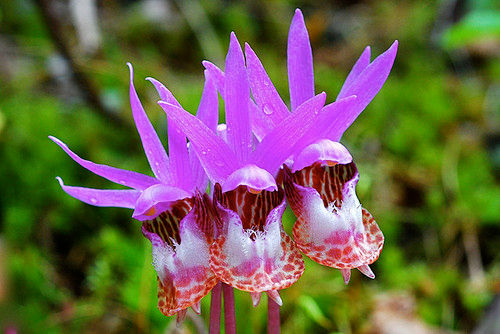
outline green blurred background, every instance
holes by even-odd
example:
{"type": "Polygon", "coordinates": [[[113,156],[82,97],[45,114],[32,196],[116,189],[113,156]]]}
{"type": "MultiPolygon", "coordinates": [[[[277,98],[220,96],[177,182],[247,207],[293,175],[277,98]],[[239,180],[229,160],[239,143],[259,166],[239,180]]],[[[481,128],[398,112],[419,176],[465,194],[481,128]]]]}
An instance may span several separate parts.
{"type": "MultiPolygon", "coordinates": [[[[296,284],[283,291],[282,326],[283,333],[440,333],[461,332],[494,333],[499,327],[500,249],[500,122],[500,11],[495,0],[469,1],[370,0],[321,2],[307,1],[178,1],[156,0],[132,1],[37,1],[9,0],[0,2],[0,330],[23,333],[118,332],[175,333],[175,320],[162,316],[156,307],[156,280],[151,261],[151,247],[127,209],[90,207],[64,194],[54,178],[60,175],[67,184],[109,189],[113,185],[78,166],[46,137],[56,135],[86,159],[148,174],[149,170],[129,109],[127,60],[136,68],[136,87],[148,114],[162,138],[166,138],[166,117],[156,104],[156,91],[143,78],[151,75],[168,86],[187,110],[195,111],[203,85],[203,58],[222,66],[231,30],[254,47],[281,94],[287,97],[286,60],[286,36],[295,7],[302,8],[311,37],[314,55],[317,91],[326,91],[331,103],[354,62],[368,44],[376,57],[396,39],[401,41],[396,62],[386,85],[341,140],[357,160],[361,176],[357,191],[361,202],[374,215],[385,235],[385,248],[373,268],[377,278],[372,281],[354,271],[350,285],[344,285],[339,271],[323,267],[306,258],[306,272],[296,284]]],[[[249,294],[236,292],[236,312],[239,333],[266,332],[266,298],[253,310],[249,294]]],[[[208,326],[209,297],[203,300],[201,318],[190,312],[181,332],[195,332],[208,326]]],[[[283,221],[289,232],[294,218],[288,210],[283,221]]]]}

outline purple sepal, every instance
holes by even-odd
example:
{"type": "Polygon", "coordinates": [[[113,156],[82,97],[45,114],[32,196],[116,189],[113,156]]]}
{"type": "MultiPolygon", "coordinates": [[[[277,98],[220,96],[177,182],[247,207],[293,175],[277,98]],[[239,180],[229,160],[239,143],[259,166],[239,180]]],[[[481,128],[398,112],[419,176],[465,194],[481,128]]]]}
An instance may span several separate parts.
{"type": "Polygon", "coordinates": [[[293,152],[294,146],[307,132],[314,125],[316,120],[325,101],[326,93],[321,93],[305,102],[293,113],[286,119],[275,127],[261,142],[256,148],[252,156],[252,162],[262,168],[274,175],[283,163],[293,152]]]}
{"type": "Polygon", "coordinates": [[[171,177],[168,157],[162,144],[154,128],[148,118],[137,95],[133,82],[133,68],[131,64],[127,62],[130,72],[130,101],[133,117],[143,145],[145,153],[147,157],[152,170],[155,176],[164,183],[169,184],[173,184],[174,181],[171,177]]]}
{"type": "Polygon", "coordinates": [[[354,82],[344,89],[339,97],[354,95],[358,96],[356,102],[349,110],[347,110],[343,113],[341,121],[333,123],[330,129],[328,139],[335,141],[339,141],[342,135],[345,131],[354,121],[372,100],[380,90],[388,77],[397,53],[398,41],[396,40],[389,49],[375,59],[372,63],[365,67],[363,71],[357,76],[354,82]]]}
{"type": "Polygon", "coordinates": [[[305,25],[304,18],[300,9],[296,9],[295,14],[291,23],[288,36],[287,53],[287,62],[289,86],[290,93],[291,109],[293,111],[306,101],[314,96],[314,76],[312,51],[307,30],[305,25]]]}
{"type": "Polygon", "coordinates": [[[107,207],[120,207],[133,209],[140,194],[140,192],[136,190],[107,190],[70,186],[64,185],[63,181],[60,177],[56,177],[63,190],[69,195],[81,201],[94,206],[107,207]]]}
{"type": "MultiPolygon", "coordinates": [[[[184,135],[178,128],[175,123],[167,118],[168,126],[168,141],[170,165],[170,170],[171,176],[174,181],[174,185],[188,191],[192,191],[194,187],[192,174],[189,172],[190,168],[190,162],[187,147],[186,137],[184,135]]],[[[162,101],[181,107],[181,106],[170,91],[160,82],[153,78],[147,78],[155,87],[162,101]]]]}
{"type": "Polygon", "coordinates": [[[122,185],[141,190],[145,189],[159,182],[156,179],[146,175],[109,166],[92,162],[81,158],[69,149],[67,145],[58,139],[50,135],[49,138],[65,151],[73,160],[83,167],[94,173],[111,181],[122,185]]]}
{"type": "Polygon", "coordinates": [[[234,153],[225,142],[210,129],[198,119],[186,111],[176,106],[160,101],[159,104],[184,133],[188,138],[208,176],[213,183],[222,183],[232,172],[240,167],[237,159],[234,153]]]}

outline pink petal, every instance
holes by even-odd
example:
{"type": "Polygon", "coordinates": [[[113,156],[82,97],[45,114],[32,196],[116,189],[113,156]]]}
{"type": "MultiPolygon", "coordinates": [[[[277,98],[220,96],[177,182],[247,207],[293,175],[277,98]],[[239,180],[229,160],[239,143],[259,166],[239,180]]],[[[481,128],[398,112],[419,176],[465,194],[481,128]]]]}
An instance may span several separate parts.
{"type": "MultiPolygon", "coordinates": [[[[190,172],[190,162],[187,147],[186,137],[178,128],[174,122],[167,118],[168,124],[168,141],[170,165],[170,173],[175,183],[171,184],[191,192],[194,186],[192,175],[190,172]]],[[[162,101],[169,103],[181,108],[181,106],[170,91],[162,84],[158,81],[152,78],[147,78],[155,87],[162,101]]]]}
{"type": "Polygon", "coordinates": [[[248,80],[246,72],[244,56],[238,41],[234,33],[231,33],[229,49],[226,59],[225,70],[225,95],[226,122],[228,129],[228,143],[235,153],[240,163],[246,162],[253,147],[253,138],[251,133],[249,113],[249,89],[248,80]]]}
{"type": "Polygon", "coordinates": [[[307,30],[302,13],[299,9],[296,9],[289,31],[288,37],[287,60],[288,74],[291,106],[293,112],[300,105],[314,96],[314,76],[312,51],[307,30]]]}
{"type": "MultiPolygon", "coordinates": [[[[211,130],[215,133],[219,116],[217,91],[211,75],[205,69],[205,82],[196,117],[206,125],[211,130]]],[[[208,178],[196,154],[194,149],[190,149],[189,153],[191,164],[191,169],[194,186],[198,189],[206,189],[208,178]]]]}
{"type": "Polygon", "coordinates": [[[359,78],[359,74],[370,64],[371,51],[369,46],[367,46],[354,65],[347,77],[336,99],[340,99],[348,96],[348,92],[354,82],[359,78]]]}
{"type": "Polygon", "coordinates": [[[225,98],[225,75],[223,71],[214,64],[208,61],[202,61],[202,64],[209,73],[211,77],[214,81],[215,86],[223,98],[225,98]]]}
{"type": "Polygon", "coordinates": [[[136,190],[105,190],[89,188],[69,186],[65,185],[60,177],[57,177],[58,182],[64,191],[69,195],[81,201],[94,206],[109,207],[115,207],[134,208],[136,200],[138,199],[140,192],[136,190]]]}
{"type": "Polygon", "coordinates": [[[109,166],[95,163],[81,158],[73,152],[62,141],[50,135],[49,138],[65,151],[72,159],[83,167],[98,175],[118,184],[141,190],[158,183],[156,179],[146,175],[109,166]]]}
{"type": "Polygon", "coordinates": [[[196,314],[201,315],[201,301],[198,302],[193,304],[191,307],[196,314]]]}
{"type": "Polygon", "coordinates": [[[261,297],[261,292],[251,292],[250,295],[251,295],[253,307],[259,306],[257,305],[259,304],[261,297]]]}
{"type": "Polygon", "coordinates": [[[147,157],[152,170],[157,178],[164,183],[169,184],[174,184],[170,174],[170,169],[168,157],[155,131],[144,110],[135,90],[133,82],[133,69],[131,64],[127,63],[130,70],[130,100],[133,117],[143,145],[145,153],[147,157]]]}
{"type": "MultiPolygon", "coordinates": [[[[249,100],[250,117],[251,121],[252,130],[259,141],[268,133],[272,130],[273,126],[268,120],[264,113],[260,109],[252,100],[249,100]]],[[[208,61],[203,61],[202,63],[213,79],[216,87],[220,94],[225,100],[225,77],[224,72],[215,65],[208,61]]]]}
{"type": "Polygon", "coordinates": [[[272,174],[276,173],[285,160],[291,155],[294,149],[294,145],[301,139],[314,124],[325,101],[326,93],[321,93],[300,106],[295,112],[290,114],[288,118],[275,127],[261,142],[254,151],[252,157],[252,161],[258,166],[266,170],[272,174]]]}
{"type": "Polygon", "coordinates": [[[212,76],[209,71],[205,70],[205,82],[202,94],[199,105],[197,111],[196,117],[204,123],[211,130],[215,131],[218,123],[219,115],[217,89],[215,84],[215,80],[212,76]]]}
{"type": "Polygon", "coordinates": [[[270,290],[272,291],[267,291],[268,298],[272,299],[277,304],[280,306],[284,305],[278,291],[276,290],[270,290]]]}
{"type": "Polygon", "coordinates": [[[259,108],[260,112],[267,116],[268,122],[270,122],[276,126],[289,116],[289,110],[279,95],[267,74],[262,64],[255,53],[248,44],[245,44],[245,51],[249,81],[253,96],[259,108]]]}
{"type": "Polygon", "coordinates": [[[336,101],[325,106],[314,120],[314,125],[309,127],[307,131],[300,140],[295,145],[293,149],[294,155],[300,154],[301,151],[311,144],[321,139],[328,138],[330,134],[329,132],[332,125],[337,123],[339,118],[340,118],[345,114],[346,110],[349,110],[355,106],[357,97],[355,96],[350,96],[336,101]]]}
{"type": "Polygon", "coordinates": [[[240,168],[235,155],[224,141],[198,119],[184,110],[173,105],[162,102],[158,103],[187,136],[208,176],[213,183],[221,183],[235,170],[240,168]]]}
{"type": "Polygon", "coordinates": [[[346,285],[349,283],[351,275],[351,269],[340,269],[342,276],[346,285]]]}
{"type": "Polygon", "coordinates": [[[357,268],[361,273],[370,278],[373,279],[375,278],[375,275],[371,269],[368,265],[362,265],[357,268]]]}
{"type": "Polygon", "coordinates": [[[348,88],[344,90],[343,95],[357,95],[356,104],[351,108],[343,113],[329,129],[330,134],[328,138],[334,141],[339,141],[342,135],[345,131],[372,100],[380,90],[388,77],[397,53],[398,41],[395,41],[388,50],[379,56],[359,74],[355,81],[348,88]]]}

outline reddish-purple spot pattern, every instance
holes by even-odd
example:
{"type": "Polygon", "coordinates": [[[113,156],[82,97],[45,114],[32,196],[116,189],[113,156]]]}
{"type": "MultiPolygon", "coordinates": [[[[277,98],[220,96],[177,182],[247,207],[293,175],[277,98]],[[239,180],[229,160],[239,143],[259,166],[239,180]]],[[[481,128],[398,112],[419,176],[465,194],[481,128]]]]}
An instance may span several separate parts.
{"type": "Polygon", "coordinates": [[[340,209],[343,198],[342,192],[346,183],[357,176],[357,170],[354,163],[344,165],[340,164],[333,166],[322,166],[319,162],[292,174],[289,170],[285,169],[283,177],[286,195],[293,211],[298,218],[293,229],[294,238],[297,245],[304,254],[319,263],[328,266],[341,269],[354,268],[372,263],[379,257],[384,241],[383,235],[371,214],[363,208],[362,215],[363,231],[344,231],[340,230],[325,237],[324,244],[314,244],[310,240],[309,222],[303,217],[315,215],[305,215],[304,190],[299,187],[312,188],[317,191],[323,201],[325,208],[331,203],[340,209]]]}

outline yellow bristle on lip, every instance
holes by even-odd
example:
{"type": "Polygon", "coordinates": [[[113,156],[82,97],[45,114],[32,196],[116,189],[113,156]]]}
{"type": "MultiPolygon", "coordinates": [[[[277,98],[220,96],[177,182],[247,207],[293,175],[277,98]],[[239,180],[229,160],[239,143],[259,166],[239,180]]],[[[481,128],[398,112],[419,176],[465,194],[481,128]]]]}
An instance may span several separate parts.
{"type": "Polygon", "coordinates": [[[336,165],[338,163],[330,160],[327,160],[326,163],[328,166],[332,167],[336,165]]]}
{"type": "Polygon", "coordinates": [[[156,209],[153,207],[152,207],[146,211],[145,214],[145,215],[149,216],[153,216],[156,212],[156,209]]]}
{"type": "Polygon", "coordinates": [[[253,194],[260,194],[262,190],[258,190],[250,187],[247,187],[249,192],[253,194]]]}

